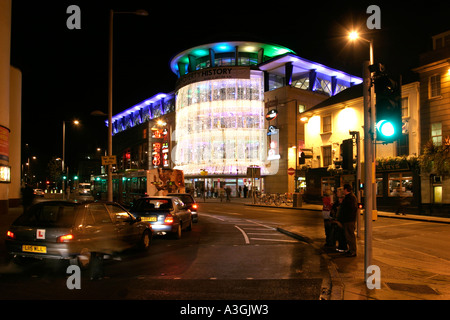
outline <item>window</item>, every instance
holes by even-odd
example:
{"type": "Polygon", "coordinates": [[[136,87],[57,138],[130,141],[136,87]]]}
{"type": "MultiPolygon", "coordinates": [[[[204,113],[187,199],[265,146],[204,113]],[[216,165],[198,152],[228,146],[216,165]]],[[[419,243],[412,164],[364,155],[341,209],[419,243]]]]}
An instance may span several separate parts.
{"type": "Polygon", "coordinates": [[[90,223],[94,222],[97,225],[111,224],[112,222],[111,218],[106,208],[103,204],[90,204],[88,207],[88,217],[86,218],[90,223]],[[93,215],[91,216],[93,217],[89,217],[89,214],[93,215]],[[93,218],[93,221],[90,220],[93,218]]]}
{"type": "Polygon", "coordinates": [[[284,86],[284,78],[280,76],[273,74],[269,74],[269,91],[274,90],[278,88],[280,88],[284,86]]]}
{"type": "Polygon", "coordinates": [[[114,217],[116,222],[126,220],[130,218],[129,214],[123,209],[121,207],[114,204],[107,204],[106,206],[108,209],[111,215],[114,217]]]}
{"type": "Polygon", "coordinates": [[[405,156],[409,155],[409,135],[407,134],[402,134],[399,138],[397,142],[397,156],[405,156]]]}
{"type": "Polygon", "coordinates": [[[335,185],[335,181],[334,177],[325,177],[321,178],[321,191],[323,197],[325,191],[334,189],[335,185]]]}
{"type": "Polygon", "coordinates": [[[432,123],[431,126],[431,138],[433,143],[437,146],[443,145],[442,144],[442,123],[438,122],[440,123],[432,123]]]}
{"type": "Polygon", "coordinates": [[[388,183],[389,187],[389,197],[413,197],[413,182],[411,173],[393,173],[389,175],[388,183]]]}
{"type": "Polygon", "coordinates": [[[433,186],[433,197],[434,203],[441,203],[442,201],[442,186],[433,186]]]}
{"type": "Polygon", "coordinates": [[[440,75],[438,74],[430,77],[429,86],[429,98],[433,98],[440,97],[441,95],[441,82],[440,75]]]}
{"type": "Polygon", "coordinates": [[[308,90],[309,86],[309,75],[307,74],[303,74],[301,78],[293,80],[291,86],[294,87],[305,90],[308,90]]]}
{"type": "Polygon", "coordinates": [[[435,37],[434,40],[434,49],[437,50],[447,47],[450,47],[450,35],[441,35],[443,36],[435,37]]]}
{"type": "Polygon", "coordinates": [[[322,116],[322,133],[331,133],[332,129],[331,116],[332,115],[322,116]]]}
{"type": "Polygon", "coordinates": [[[376,177],[376,196],[378,197],[382,197],[383,195],[383,176],[381,174],[377,174],[376,177]]]}
{"type": "Polygon", "coordinates": [[[409,98],[407,97],[403,98],[402,98],[401,102],[402,106],[402,118],[409,117],[409,98]]]}
{"type": "Polygon", "coordinates": [[[323,166],[326,167],[327,167],[332,164],[332,150],[331,146],[325,146],[322,148],[323,156],[323,166]]]}
{"type": "Polygon", "coordinates": [[[76,214],[75,210],[75,206],[68,204],[58,204],[44,203],[32,207],[23,215],[17,220],[19,225],[30,227],[55,228],[65,228],[72,227],[76,214]]]}

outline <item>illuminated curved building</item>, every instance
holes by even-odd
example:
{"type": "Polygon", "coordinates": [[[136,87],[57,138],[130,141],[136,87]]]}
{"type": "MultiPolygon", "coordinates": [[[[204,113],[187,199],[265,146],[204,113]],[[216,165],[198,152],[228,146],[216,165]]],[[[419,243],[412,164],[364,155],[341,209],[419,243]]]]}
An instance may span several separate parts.
{"type": "Polygon", "coordinates": [[[204,172],[209,176],[220,175],[237,175],[246,173],[248,167],[254,165],[261,167],[263,174],[267,174],[265,169],[267,136],[265,127],[264,96],[264,72],[254,68],[257,64],[274,56],[292,51],[284,47],[250,42],[228,42],[211,44],[193,48],[178,54],[171,62],[172,70],[180,76],[177,88],[176,111],[176,151],[173,157],[176,166],[184,171],[187,176],[194,176],[204,172]]]}
{"type": "MultiPolygon", "coordinates": [[[[292,192],[298,188],[300,172],[298,154],[304,146],[304,126],[299,117],[300,113],[353,85],[362,83],[362,79],[298,56],[291,50],[282,46],[256,42],[240,41],[212,43],[194,47],[177,54],[170,62],[170,68],[178,77],[174,92],[159,94],[132,107],[113,118],[113,132],[118,138],[114,141],[131,141],[122,137],[122,131],[136,131],[130,127],[141,126],[147,131],[158,130],[157,120],[161,119],[166,123],[167,141],[149,134],[134,150],[143,154],[141,146],[146,142],[149,158],[145,163],[147,167],[142,169],[157,167],[150,156],[156,152],[153,146],[158,145],[158,139],[167,143],[164,156],[166,166],[183,170],[189,183],[197,189],[230,186],[234,194],[237,189],[249,184],[247,168],[253,166],[260,167],[261,179],[257,183],[258,188],[271,192],[292,192]]],[[[124,146],[118,146],[118,159],[142,159],[124,146]]],[[[139,161],[130,161],[130,168],[139,161]]]]}

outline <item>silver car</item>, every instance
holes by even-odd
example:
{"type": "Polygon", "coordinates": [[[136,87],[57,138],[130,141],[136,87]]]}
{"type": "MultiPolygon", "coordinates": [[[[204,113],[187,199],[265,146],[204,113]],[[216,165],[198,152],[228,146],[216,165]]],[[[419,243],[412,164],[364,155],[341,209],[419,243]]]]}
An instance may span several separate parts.
{"type": "Polygon", "coordinates": [[[129,211],[136,217],[140,217],[142,221],[150,223],[153,231],[157,234],[167,234],[172,235],[175,239],[180,239],[182,230],[190,231],[192,228],[192,215],[189,207],[182,202],[178,197],[166,196],[154,196],[150,197],[145,197],[137,199],[129,211]]]}

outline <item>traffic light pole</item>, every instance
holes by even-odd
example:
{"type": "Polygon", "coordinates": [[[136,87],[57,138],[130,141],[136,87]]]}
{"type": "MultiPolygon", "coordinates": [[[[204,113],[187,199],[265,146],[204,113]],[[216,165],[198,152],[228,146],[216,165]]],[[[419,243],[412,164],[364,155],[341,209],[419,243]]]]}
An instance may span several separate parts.
{"type": "Polygon", "coordinates": [[[364,255],[364,278],[367,282],[367,269],[372,263],[372,215],[374,200],[374,173],[375,169],[373,159],[374,139],[373,135],[374,131],[374,111],[375,107],[373,103],[373,89],[371,81],[371,74],[369,70],[370,61],[365,61],[363,65],[363,78],[364,108],[364,150],[365,172],[365,183],[364,192],[365,196],[364,200],[365,214],[364,216],[365,220],[364,255]]]}

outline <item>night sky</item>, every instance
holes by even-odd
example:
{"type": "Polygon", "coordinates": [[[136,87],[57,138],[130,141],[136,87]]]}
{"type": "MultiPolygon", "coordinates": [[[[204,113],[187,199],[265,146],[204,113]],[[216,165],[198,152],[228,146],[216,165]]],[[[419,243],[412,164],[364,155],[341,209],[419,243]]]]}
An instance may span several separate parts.
{"type": "Polygon", "coordinates": [[[369,59],[368,45],[362,42],[350,44],[346,37],[351,28],[359,29],[363,37],[374,39],[375,61],[385,64],[387,70],[394,75],[402,74],[404,81],[414,81],[418,77],[409,70],[419,65],[419,54],[432,49],[431,36],[449,30],[450,24],[446,1],[403,2],[357,1],[311,1],[307,6],[305,1],[220,1],[109,1],[95,0],[83,1],[71,0],[35,1],[13,0],[11,54],[11,64],[21,70],[23,78],[22,119],[22,145],[29,144],[29,154],[37,157],[35,165],[40,168],[41,178],[45,180],[45,168],[50,157],[62,157],[62,122],[77,119],[83,124],[79,127],[66,126],[66,164],[75,168],[78,155],[86,153],[94,153],[97,147],[107,148],[107,129],[102,118],[89,115],[94,109],[107,113],[108,95],[108,64],[109,10],[124,11],[147,10],[150,16],[115,15],[114,29],[114,82],[113,109],[116,114],[159,92],[167,93],[174,89],[176,77],[169,68],[169,60],[178,53],[195,45],[228,40],[247,40],[278,44],[292,49],[301,57],[353,74],[361,76],[362,62],[369,59]],[[366,28],[367,6],[377,4],[381,9],[381,30],[370,30],[366,28]],[[67,7],[74,4],[81,8],[81,30],[70,30],[66,27],[67,7]]]}

